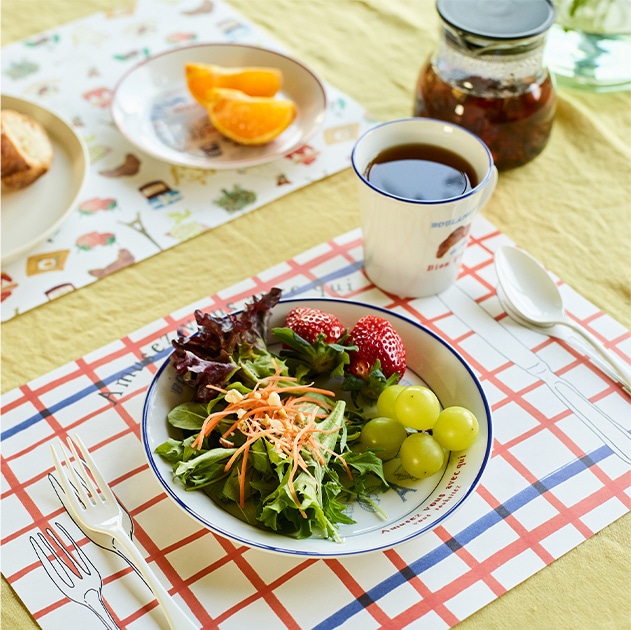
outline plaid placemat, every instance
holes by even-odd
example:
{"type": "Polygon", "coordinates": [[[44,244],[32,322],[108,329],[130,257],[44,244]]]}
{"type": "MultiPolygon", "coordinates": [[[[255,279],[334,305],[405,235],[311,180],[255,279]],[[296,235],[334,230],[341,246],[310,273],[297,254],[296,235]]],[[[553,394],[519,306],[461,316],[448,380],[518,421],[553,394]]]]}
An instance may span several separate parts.
{"type": "Polygon", "coordinates": [[[223,171],[210,171],[166,164],[139,151],[124,138],[113,124],[109,107],[117,81],[135,65],[152,56],[187,45],[206,43],[235,43],[256,45],[287,53],[281,46],[221,0],[210,2],[187,0],[177,3],[140,0],[125,10],[96,14],[2,48],[2,93],[33,101],[65,118],[87,145],[90,156],[90,173],[78,204],[59,231],[21,259],[2,267],[2,322],[178,244],[349,166],[351,149],[357,136],[371,124],[363,108],[345,94],[325,82],[328,106],[322,129],[306,144],[286,156],[261,166],[223,171]]]}
{"type": "MultiPolygon", "coordinates": [[[[64,511],[47,476],[53,471],[48,445],[54,437],[78,432],[135,523],[134,538],[175,599],[205,628],[357,628],[452,627],[629,511],[631,406],[628,397],[573,345],[512,325],[497,302],[492,254],[497,246],[510,242],[482,217],[477,217],[456,288],[436,297],[413,300],[392,299],[370,284],[363,273],[361,233],[355,230],[149,325],[124,338],[6,394],[2,400],[2,548],[3,572],[42,628],[102,628],[97,615],[60,593],[35,555],[29,538],[60,523],[77,541],[102,578],[104,601],[118,627],[153,628],[165,623],[148,588],[124,560],[87,540],[64,511]],[[167,497],[148,468],[140,441],[139,421],[148,384],[168,353],[176,328],[191,322],[194,308],[225,313],[239,307],[253,295],[279,285],[287,296],[327,296],[353,299],[391,309],[425,325],[455,347],[466,358],[481,381],[493,411],[495,439],[492,458],[477,490],[450,518],[430,532],[387,551],[334,559],[297,558],[239,546],[202,528],[167,497]],[[536,357],[538,372],[521,360],[526,350],[536,357]],[[511,342],[497,332],[494,339],[487,331],[506,330],[511,342]],[[570,397],[569,391],[580,391],[580,399],[570,397]]],[[[623,358],[630,358],[631,332],[560,282],[569,313],[623,358]]]]}

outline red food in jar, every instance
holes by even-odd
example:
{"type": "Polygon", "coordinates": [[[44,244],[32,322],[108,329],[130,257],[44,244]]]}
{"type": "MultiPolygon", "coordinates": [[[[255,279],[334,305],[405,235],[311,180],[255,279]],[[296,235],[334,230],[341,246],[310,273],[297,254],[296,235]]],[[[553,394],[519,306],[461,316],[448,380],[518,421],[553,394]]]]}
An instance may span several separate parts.
{"type": "Polygon", "coordinates": [[[417,85],[414,115],[439,119],[458,124],[479,136],[488,145],[498,170],[506,170],[523,165],[538,155],[546,146],[551,132],[556,106],[554,87],[550,75],[546,72],[541,80],[522,81],[509,86],[483,77],[468,76],[450,84],[438,75],[432,64],[428,61],[421,70],[417,85]]]}

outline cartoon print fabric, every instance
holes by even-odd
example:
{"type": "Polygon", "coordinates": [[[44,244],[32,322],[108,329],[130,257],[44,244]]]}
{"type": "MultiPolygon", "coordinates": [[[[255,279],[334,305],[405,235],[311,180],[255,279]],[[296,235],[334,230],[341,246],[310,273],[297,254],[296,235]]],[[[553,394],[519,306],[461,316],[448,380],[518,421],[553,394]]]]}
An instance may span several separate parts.
{"type": "Polygon", "coordinates": [[[202,3],[193,11],[178,3],[158,3],[141,0],[125,11],[97,14],[3,48],[2,63],[3,92],[32,101],[55,112],[68,121],[89,148],[90,173],[77,205],[58,232],[20,259],[2,266],[2,321],[90,283],[187,240],[302,187],[348,167],[353,142],[371,122],[362,107],[330,85],[325,85],[329,105],[321,131],[294,152],[264,165],[235,170],[205,170],[167,164],[143,153],[122,136],[112,121],[109,108],[118,80],[138,63],[157,54],[195,43],[221,42],[250,44],[280,50],[279,45],[222,2],[202,3]]]}

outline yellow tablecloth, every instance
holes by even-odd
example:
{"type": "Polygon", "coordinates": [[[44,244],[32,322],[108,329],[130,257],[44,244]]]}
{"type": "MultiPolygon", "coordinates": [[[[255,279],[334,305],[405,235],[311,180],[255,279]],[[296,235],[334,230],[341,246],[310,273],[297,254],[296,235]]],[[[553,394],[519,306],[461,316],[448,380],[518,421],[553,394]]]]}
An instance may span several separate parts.
{"type": "MultiPolygon", "coordinates": [[[[2,392],[9,390],[123,336],[149,322],[359,225],[354,176],[348,169],[185,243],[11,320],[2,327],[2,392]]],[[[560,100],[552,138],[544,153],[525,167],[501,175],[496,192],[484,213],[495,225],[593,303],[631,328],[631,93],[596,94],[559,89],[560,100]]],[[[278,39],[331,83],[364,105],[377,118],[384,120],[411,115],[413,91],[419,67],[437,40],[437,18],[432,0],[301,0],[228,0],[235,8],[278,39]]],[[[460,624],[461,628],[631,628],[631,527],[631,517],[627,515],[460,624]]],[[[127,6],[126,0],[5,0],[2,4],[2,45],[94,12],[127,6]]],[[[2,622],[5,628],[32,628],[36,626],[4,579],[2,583],[2,622]]]]}

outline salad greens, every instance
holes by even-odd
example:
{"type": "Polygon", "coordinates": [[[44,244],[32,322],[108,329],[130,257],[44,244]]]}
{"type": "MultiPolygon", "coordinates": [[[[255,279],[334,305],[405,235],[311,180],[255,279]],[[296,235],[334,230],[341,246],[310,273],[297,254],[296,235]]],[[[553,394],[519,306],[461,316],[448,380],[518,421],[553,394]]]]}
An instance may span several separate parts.
{"type": "MultiPolygon", "coordinates": [[[[170,361],[178,373],[193,389],[193,401],[181,403],[168,413],[168,422],[181,434],[178,439],[170,438],[156,449],[156,453],[172,465],[174,477],[188,489],[204,491],[220,506],[248,523],[301,539],[316,534],[341,542],[337,526],[355,522],[344,512],[349,500],[357,499],[381,512],[368,497],[368,487],[373,488],[376,480],[384,491],[388,486],[383,474],[382,461],[373,452],[353,450],[349,445],[358,439],[361,427],[367,420],[359,410],[348,411],[346,401],[338,398],[330,389],[316,386],[310,379],[317,373],[326,386],[332,378],[340,378],[340,363],[346,361],[343,350],[336,347],[330,351],[337,359],[330,362],[328,375],[319,365],[309,364],[310,352],[303,353],[303,359],[286,348],[276,356],[267,347],[270,314],[282,295],[277,288],[259,298],[254,297],[241,312],[220,318],[196,310],[197,334],[190,336],[181,335],[173,343],[174,349],[170,361]]],[[[288,329],[280,329],[279,339],[289,340],[288,329]]]]}

